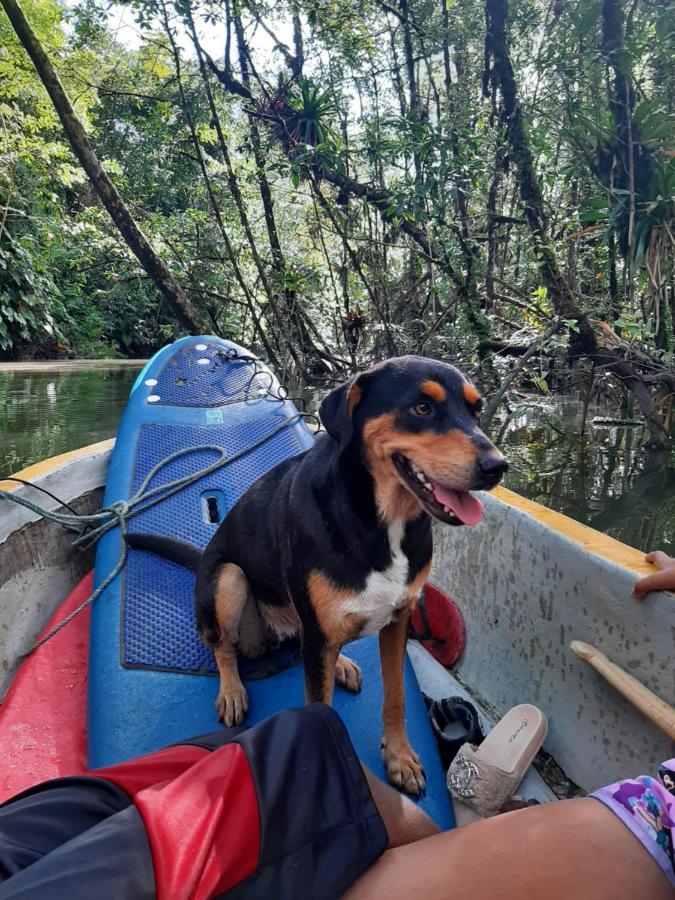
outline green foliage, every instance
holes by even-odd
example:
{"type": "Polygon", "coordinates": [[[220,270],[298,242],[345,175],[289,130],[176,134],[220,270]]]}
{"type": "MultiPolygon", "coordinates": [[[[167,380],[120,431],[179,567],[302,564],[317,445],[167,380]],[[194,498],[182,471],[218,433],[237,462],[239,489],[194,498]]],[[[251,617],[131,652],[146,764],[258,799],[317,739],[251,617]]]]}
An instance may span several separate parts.
{"type": "Polygon", "coordinates": [[[650,188],[650,196],[641,209],[636,222],[634,234],[633,251],[637,265],[642,265],[650,236],[654,230],[660,227],[667,228],[675,219],[675,159],[671,158],[665,162],[657,165],[654,171],[650,188]]]}
{"type": "MultiPolygon", "coordinates": [[[[629,187],[616,108],[609,100],[614,74],[603,43],[603,3],[578,0],[553,5],[543,0],[514,0],[509,4],[511,57],[546,214],[547,240],[536,251],[520,200],[499,97],[484,66],[484,5],[410,0],[408,39],[401,18],[372,0],[303,0],[299,3],[245,0],[228,8],[240,17],[246,48],[244,73],[233,29],[229,70],[225,71],[226,18],[222,4],[137,0],[109,8],[100,0],[64,7],[56,0],[27,0],[23,8],[58,69],[99,156],[144,231],[213,330],[261,347],[258,320],[281,361],[298,360],[289,321],[302,318],[306,343],[328,348],[325,356],[344,361],[357,345],[360,363],[385,352],[415,350],[456,356],[479,366],[481,340],[535,337],[550,325],[554,306],[540,274],[547,259],[567,261],[569,277],[583,309],[666,353],[673,315],[663,293],[672,276],[675,176],[671,54],[668,47],[674,13],[664,4],[637,4],[614,62],[631,88],[634,188],[629,187]],[[208,75],[214,109],[209,102],[187,27],[189,13],[222,80],[208,75]],[[298,13],[303,33],[303,74],[294,73],[293,14],[298,13]],[[247,86],[251,100],[222,87],[228,77],[247,86]],[[348,342],[346,324],[357,310],[360,332],[348,342]],[[115,30],[122,10],[138,34],[115,30]],[[658,335],[649,323],[657,307],[661,314],[658,335]],[[176,42],[181,64],[177,71],[170,37],[176,42]]],[[[65,142],[56,114],[6,19],[0,18],[0,354],[17,355],[34,345],[58,340],[81,355],[146,354],[179,333],[174,317],[115,230],[65,142]]],[[[556,353],[566,338],[557,335],[546,348],[556,353]]],[[[574,335],[579,325],[570,320],[565,333],[574,335]]]]}
{"type": "Polygon", "coordinates": [[[338,110],[338,103],[332,90],[323,90],[309,79],[300,77],[286,97],[287,113],[285,117],[285,123],[291,138],[300,143],[314,147],[320,144],[335,144],[338,138],[331,122],[338,110]]]}
{"type": "Polygon", "coordinates": [[[10,247],[0,248],[0,350],[8,350],[21,341],[36,341],[54,339],[60,336],[54,322],[54,317],[62,308],[58,289],[44,268],[43,260],[36,254],[32,239],[28,235],[20,242],[14,241],[10,247]]]}

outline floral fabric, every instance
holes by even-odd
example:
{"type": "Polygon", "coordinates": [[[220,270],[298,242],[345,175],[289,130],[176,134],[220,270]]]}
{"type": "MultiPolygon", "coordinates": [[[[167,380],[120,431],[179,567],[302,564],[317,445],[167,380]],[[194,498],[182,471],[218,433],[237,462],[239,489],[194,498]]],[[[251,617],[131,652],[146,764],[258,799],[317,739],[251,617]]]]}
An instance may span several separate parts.
{"type": "Polygon", "coordinates": [[[675,888],[675,856],[674,851],[675,829],[675,758],[659,766],[658,778],[642,776],[632,780],[623,780],[602,788],[592,795],[610,808],[627,826],[659,864],[675,888]]]}

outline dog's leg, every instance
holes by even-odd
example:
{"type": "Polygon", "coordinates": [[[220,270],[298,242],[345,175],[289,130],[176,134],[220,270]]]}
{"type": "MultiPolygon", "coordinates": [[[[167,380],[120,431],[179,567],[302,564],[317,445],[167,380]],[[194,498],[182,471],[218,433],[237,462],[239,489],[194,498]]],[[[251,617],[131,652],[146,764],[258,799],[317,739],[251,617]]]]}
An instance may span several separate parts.
{"type": "Polygon", "coordinates": [[[360,692],[362,685],[362,675],[360,667],[352,660],[339,652],[339,648],[329,646],[318,641],[314,644],[310,637],[309,641],[305,633],[303,644],[303,659],[305,674],[305,703],[321,702],[331,706],[334,686],[336,683],[352,693],[360,692]]]}
{"type": "Polygon", "coordinates": [[[248,582],[242,570],[237,565],[227,564],[222,566],[216,574],[214,581],[215,591],[215,610],[219,633],[219,641],[213,649],[220,675],[220,685],[216,703],[216,709],[220,720],[227,726],[240,725],[243,721],[248,710],[248,695],[238,673],[237,656],[242,618],[247,603],[251,602],[248,582]]]}
{"type": "Polygon", "coordinates": [[[389,780],[393,784],[411,794],[417,795],[423,791],[425,786],[425,777],[419,758],[410,745],[404,725],[404,696],[403,681],[404,663],[408,626],[412,610],[410,606],[400,612],[398,618],[383,628],[379,636],[379,641],[384,690],[382,750],[389,780]]]}
{"type": "Polygon", "coordinates": [[[250,587],[247,583],[248,591],[247,600],[242,611],[240,619],[237,649],[238,654],[248,659],[252,659],[261,655],[266,651],[269,642],[266,636],[258,603],[253,596],[250,587]]]}
{"type": "Polygon", "coordinates": [[[306,615],[303,624],[303,658],[305,673],[305,698],[307,703],[320,702],[331,705],[335,682],[354,693],[361,691],[362,675],[359,666],[350,659],[340,653],[340,648],[358,635],[364,623],[362,618],[354,614],[344,615],[341,611],[342,601],[351,596],[351,592],[336,586],[322,573],[314,571],[309,575],[306,585],[306,599],[301,595],[305,602],[295,604],[297,609],[303,609],[308,599],[311,615],[306,615]]]}
{"type": "Polygon", "coordinates": [[[339,655],[339,648],[328,646],[325,642],[325,638],[318,629],[309,629],[305,628],[303,636],[303,656],[305,687],[305,703],[320,702],[331,706],[336,673],[336,667],[339,655]]]}
{"type": "Polygon", "coordinates": [[[355,693],[360,693],[362,686],[362,673],[358,664],[348,657],[340,653],[337,658],[335,670],[335,682],[350,692],[355,693]]]}

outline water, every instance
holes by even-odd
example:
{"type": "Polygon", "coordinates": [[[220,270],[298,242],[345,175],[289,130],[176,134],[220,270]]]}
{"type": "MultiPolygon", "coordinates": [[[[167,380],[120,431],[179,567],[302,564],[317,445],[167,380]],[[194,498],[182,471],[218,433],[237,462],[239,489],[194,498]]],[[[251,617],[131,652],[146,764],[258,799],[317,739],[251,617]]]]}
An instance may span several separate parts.
{"type": "Polygon", "coordinates": [[[0,476],[14,473],[40,460],[109,438],[114,436],[129,393],[138,372],[132,368],[109,367],[57,372],[0,372],[0,458],[0,476]]]}
{"type": "MultiPolygon", "coordinates": [[[[582,402],[570,398],[524,399],[507,423],[495,422],[494,434],[504,427],[500,445],[512,465],[505,479],[506,486],[531,499],[551,507],[635,547],[645,550],[660,548],[675,555],[675,469],[657,465],[649,457],[644,429],[588,425],[585,437],[581,439],[582,402]]],[[[59,372],[0,372],[0,407],[5,410],[0,422],[0,475],[8,475],[42,459],[113,436],[137,371],[113,367],[59,372]]],[[[317,391],[303,391],[309,410],[316,409],[320,396],[317,391]]],[[[590,407],[586,421],[610,414],[606,408],[590,407]]]]}
{"type": "Polygon", "coordinates": [[[521,412],[508,422],[500,446],[512,465],[505,479],[505,485],[518,493],[561,512],[625,543],[643,550],[661,549],[675,556],[675,469],[671,460],[670,467],[648,450],[648,432],[642,427],[622,427],[593,424],[593,419],[614,414],[605,408],[591,405],[588,411],[586,430],[582,436],[583,402],[568,398],[544,400],[528,400],[521,412]]]}

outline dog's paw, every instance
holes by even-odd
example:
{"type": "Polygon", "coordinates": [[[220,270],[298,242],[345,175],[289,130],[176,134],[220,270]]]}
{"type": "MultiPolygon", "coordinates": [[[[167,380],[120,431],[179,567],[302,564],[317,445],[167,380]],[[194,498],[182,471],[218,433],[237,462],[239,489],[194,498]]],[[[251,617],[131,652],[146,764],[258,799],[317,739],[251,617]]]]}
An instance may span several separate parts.
{"type": "Polygon", "coordinates": [[[237,685],[226,691],[221,688],[216,699],[216,710],[219,720],[227,727],[242,725],[249,707],[249,702],[246,690],[242,684],[237,685]]]}
{"type": "Polygon", "coordinates": [[[385,764],[390,783],[407,793],[417,796],[425,791],[425,774],[418,756],[412,748],[406,738],[388,737],[384,736],[381,745],[385,764]]]}
{"type": "Polygon", "coordinates": [[[357,693],[361,691],[362,685],[362,675],[360,667],[352,660],[341,654],[337,657],[335,672],[335,682],[352,693],[357,693]]]}

